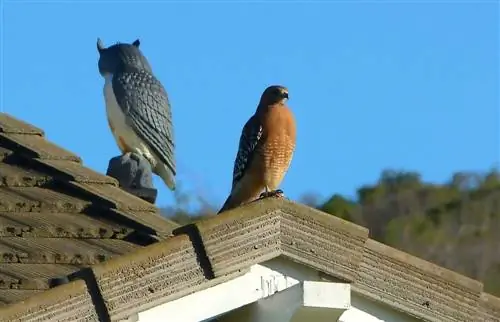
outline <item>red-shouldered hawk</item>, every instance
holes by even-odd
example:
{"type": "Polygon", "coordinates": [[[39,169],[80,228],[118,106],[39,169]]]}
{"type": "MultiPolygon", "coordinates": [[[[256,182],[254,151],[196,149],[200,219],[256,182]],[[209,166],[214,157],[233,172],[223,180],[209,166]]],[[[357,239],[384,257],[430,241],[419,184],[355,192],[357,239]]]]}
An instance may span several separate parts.
{"type": "Polygon", "coordinates": [[[296,145],[296,126],[294,117],[287,105],[288,95],[288,89],[282,86],[274,85],[267,88],[262,95],[255,114],[248,120],[243,128],[240,139],[238,152],[234,163],[232,189],[230,194],[219,213],[223,212],[254,200],[259,197],[276,196],[283,196],[283,191],[277,190],[290,165],[296,145]]]}

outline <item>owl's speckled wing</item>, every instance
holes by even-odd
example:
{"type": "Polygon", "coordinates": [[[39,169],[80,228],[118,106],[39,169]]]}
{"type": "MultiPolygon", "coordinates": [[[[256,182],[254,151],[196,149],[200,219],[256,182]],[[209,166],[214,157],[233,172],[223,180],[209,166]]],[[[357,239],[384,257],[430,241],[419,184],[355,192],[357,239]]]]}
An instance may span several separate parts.
{"type": "Polygon", "coordinates": [[[160,82],[149,71],[131,68],[120,71],[113,75],[112,86],[117,102],[125,115],[127,123],[160,159],[160,160],[171,173],[172,178],[176,173],[176,168],[174,156],[174,140],[171,109],[166,91],[160,82]]]}

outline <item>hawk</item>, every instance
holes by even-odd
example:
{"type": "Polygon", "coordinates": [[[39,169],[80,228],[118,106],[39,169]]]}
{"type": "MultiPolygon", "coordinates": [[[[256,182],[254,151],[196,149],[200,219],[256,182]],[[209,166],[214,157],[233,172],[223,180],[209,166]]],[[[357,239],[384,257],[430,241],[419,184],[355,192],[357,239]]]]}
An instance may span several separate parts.
{"type": "Polygon", "coordinates": [[[124,43],[118,43],[106,48],[99,38],[96,45],[99,53],[98,69],[105,81],[103,93],[105,101],[108,123],[118,146],[122,154],[133,153],[140,155],[149,162],[154,173],[160,176],[169,189],[175,190],[175,182],[176,168],[174,156],[174,140],[171,108],[166,91],[161,82],[154,76],[151,66],[139,48],[140,44],[139,38],[130,44],[124,43]]]}
{"type": "Polygon", "coordinates": [[[277,190],[289,167],[294,153],[296,142],[296,126],[293,114],[287,105],[289,96],[287,87],[274,85],[265,89],[255,112],[244,125],[240,138],[238,151],[234,164],[232,186],[230,194],[226,200],[219,213],[239,206],[261,197],[276,196],[283,196],[283,190],[277,190]]]}

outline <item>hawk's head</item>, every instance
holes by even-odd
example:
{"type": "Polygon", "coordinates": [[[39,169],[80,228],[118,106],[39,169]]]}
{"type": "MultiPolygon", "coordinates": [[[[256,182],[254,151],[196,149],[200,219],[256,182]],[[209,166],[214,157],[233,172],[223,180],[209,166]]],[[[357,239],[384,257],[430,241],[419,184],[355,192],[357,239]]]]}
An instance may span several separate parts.
{"type": "Polygon", "coordinates": [[[130,44],[126,43],[118,43],[106,48],[100,38],[97,39],[97,47],[99,54],[98,68],[101,75],[104,76],[115,73],[119,69],[128,66],[134,67],[140,69],[144,69],[151,71],[149,63],[139,49],[140,43],[139,38],[130,44]]]}
{"type": "Polygon", "coordinates": [[[267,105],[265,106],[270,105],[278,103],[285,103],[287,99],[288,101],[289,96],[288,94],[288,90],[286,87],[279,85],[273,85],[266,88],[261,97],[260,104],[267,105]]]}

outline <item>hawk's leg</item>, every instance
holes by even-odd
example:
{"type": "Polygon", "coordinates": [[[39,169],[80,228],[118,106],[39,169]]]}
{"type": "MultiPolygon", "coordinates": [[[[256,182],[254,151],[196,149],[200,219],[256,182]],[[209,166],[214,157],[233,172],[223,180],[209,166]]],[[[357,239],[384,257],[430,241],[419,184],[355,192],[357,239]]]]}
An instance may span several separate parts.
{"type": "Polygon", "coordinates": [[[111,159],[108,166],[107,175],[117,179],[122,189],[138,197],[151,203],[155,203],[157,192],[153,184],[152,175],[152,169],[149,161],[140,155],[135,153],[128,152],[120,156],[115,157],[111,159]]]}
{"type": "Polygon", "coordinates": [[[263,192],[260,196],[261,200],[263,198],[274,197],[279,198],[283,198],[284,196],[284,192],[280,189],[270,191],[266,186],[265,192],[263,192]]]}

